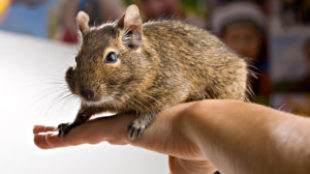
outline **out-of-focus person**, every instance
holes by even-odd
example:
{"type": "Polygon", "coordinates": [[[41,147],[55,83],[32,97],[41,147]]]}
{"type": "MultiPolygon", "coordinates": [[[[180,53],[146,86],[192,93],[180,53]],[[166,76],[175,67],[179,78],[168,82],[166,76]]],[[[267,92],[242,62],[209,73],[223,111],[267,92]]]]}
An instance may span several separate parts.
{"type": "Polygon", "coordinates": [[[267,52],[265,24],[265,18],[261,11],[259,7],[252,3],[246,2],[239,2],[235,3],[231,3],[221,7],[217,8],[212,15],[212,30],[233,50],[238,54],[248,59],[250,64],[257,68],[253,69],[256,73],[258,78],[249,78],[254,93],[256,97],[255,99],[259,102],[267,104],[270,91],[270,80],[268,70],[267,52]]]}
{"type": "MultiPolygon", "coordinates": [[[[207,6],[206,8],[209,14],[212,15],[214,11],[223,6],[228,5],[233,3],[242,2],[246,2],[254,4],[259,7],[263,14],[268,15],[270,14],[270,1],[268,0],[205,0],[205,5],[207,6]]],[[[207,22],[207,27],[211,29],[212,19],[213,18],[209,18],[207,22]]]]}
{"type": "Polygon", "coordinates": [[[86,12],[90,15],[90,25],[99,25],[104,22],[113,21],[119,18],[123,14],[123,9],[119,0],[65,0],[63,9],[63,13],[64,14],[60,15],[62,20],[61,23],[60,36],[60,40],[69,43],[77,43],[77,27],[75,21],[75,17],[78,11],[82,10],[86,12]]]}
{"type": "Polygon", "coordinates": [[[133,2],[139,6],[143,14],[146,21],[149,20],[167,19],[182,20],[187,23],[198,26],[202,28],[205,28],[205,22],[201,19],[196,16],[194,16],[186,14],[181,5],[180,0],[133,0],[133,2]]]}

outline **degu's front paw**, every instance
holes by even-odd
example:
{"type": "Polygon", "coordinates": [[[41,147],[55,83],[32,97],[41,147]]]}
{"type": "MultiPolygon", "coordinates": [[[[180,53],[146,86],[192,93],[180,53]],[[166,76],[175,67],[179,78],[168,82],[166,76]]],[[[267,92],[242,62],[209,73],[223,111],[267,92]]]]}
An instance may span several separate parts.
{"type": "Polygon", "coordinates": [[[136,119],[134,120],[129,124],[127,128],[128,134],[128,136],[132,139],[134,139],[140,136],[146,128],[148,123],[147,124],[144,120],[140,119],[136,119]]]}
{"type": "Polygon", "coordinates": [[[58,130],[58,136],[65,136],[67,133],[68,135],[68,133],[72,128],[71,124],[67,123],[61,123],[63,124],[59,124],[57,128],[58,130]]]}

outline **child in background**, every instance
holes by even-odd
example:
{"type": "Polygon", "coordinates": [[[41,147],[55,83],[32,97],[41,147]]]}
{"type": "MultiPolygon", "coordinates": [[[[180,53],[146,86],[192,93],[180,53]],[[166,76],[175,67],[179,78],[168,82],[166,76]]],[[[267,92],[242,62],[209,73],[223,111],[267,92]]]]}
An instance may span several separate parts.
{"type": "Polygon", "coordinates": [[[243,57],[244,57],[250,61],[248,62],[256,68],[252,69],[257,73],[258,78],[251,78],[249,79],[255,95],[255,100],[260,103],[268,104],[268,100],[270,93],[270,82],[268,64],[266,37],[265,17],[259,7],[252,3],[246,2],[237,2],[235,3],[230,3],[226,5],[215,10],[212,16],[212,30],[233,50],[238,54],[243,57]]]}

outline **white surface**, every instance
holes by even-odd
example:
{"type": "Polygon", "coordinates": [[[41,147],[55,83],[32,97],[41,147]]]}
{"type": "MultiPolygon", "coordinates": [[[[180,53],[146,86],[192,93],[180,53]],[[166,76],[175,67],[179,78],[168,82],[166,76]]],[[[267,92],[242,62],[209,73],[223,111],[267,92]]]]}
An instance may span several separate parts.
{"type": "Polygon", "coordinates": [[[0,153],[0,174],[42,174],[87,174],[123,174],[127,173],[132,174],[151,174],[168,173],[166,156],[130,146],[113,146],[106,143],[102,143],[97,145],[85,145],[73,147],[49,150],[42,150],[36,147],[33,143],[33,138],[32,129],[34,124],[56,125],[62,122],[72,121],[78,108],[79,104],[78,99],[73,99],[63,98],[61,94],[66,88],[64,80],[64,74],[69,65],[74,63],[74,58],[77,48],[61,44],[19,35],[15,35],[10,33],[0,32],[0,130],[1,134],[0,153]]]}

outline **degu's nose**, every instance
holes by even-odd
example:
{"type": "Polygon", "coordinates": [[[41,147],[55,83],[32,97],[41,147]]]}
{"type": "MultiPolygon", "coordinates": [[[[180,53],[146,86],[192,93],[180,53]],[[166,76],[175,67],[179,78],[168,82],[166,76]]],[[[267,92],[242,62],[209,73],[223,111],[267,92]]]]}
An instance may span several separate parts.
{"type": "Polygon", "coordinates": [[[94,98],[94,92],[92,90],[85,88],[81,88],[80,93],[80,95],[86,99],[87,100],[93,100],[94,98]]]}

